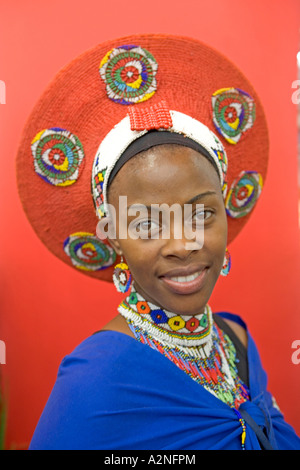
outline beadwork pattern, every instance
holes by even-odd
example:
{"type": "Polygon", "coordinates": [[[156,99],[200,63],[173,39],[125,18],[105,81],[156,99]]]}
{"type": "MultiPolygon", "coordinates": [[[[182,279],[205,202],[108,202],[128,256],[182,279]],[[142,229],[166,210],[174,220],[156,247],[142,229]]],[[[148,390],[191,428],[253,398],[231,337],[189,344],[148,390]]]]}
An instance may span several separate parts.
{"type": "Polygon", "coordinates": [[[93,234],[86,232],[78,232],[70,235],[64,242],[64,249],[66,253],[70,258],[74,266],[79,269],[89,271],[97,271],[111,266],[115,261],[116,257],[116,253],[110,246],[103,243],[93,234]]]}
{"type": "Polygon", "coordinates": [[[223,177],[223,181],[222,190],[223,198],[225,199],[227,192],[227,177],[228,161],[227,156],[224,150],[222,145],[220,145],[220,141],[214,136],[214,139],[216,143],[216,148],[212,147],[211,147],[213,151],[217,157],[222,171],[223,177]]]}
{"type": "Polygon", "coordinates": [[[158,68],[158,64],[152,54],[145,49],[135,45],[124,45],[117,48],[110,50],[101,61],[99,69],[101,78],[104,80],[108,97],[113,101],[124,105],[128,105],[134,103],[139,103],[147,100],[153,96],[157,87],[155,76],[158,68]]]}
{"type": "Polygon", "coordinates": [[[234,180],[226,198],[225,203],[226,211],[228,215],[234,218],[238,218],[246,216],[254,207],[261,193],[263,185],[262,176],[258,173],[254,171],[242,171],[236,180],[234,180]]]}
{"type": "Polygon", "coordinates": [[[40,131],[34,138],[31,143],[31,148],[34,164],[34,168],[37,174],[45,181],[56,186],[68,186],[76,182],[83,168],[84,156],[83,146],[77,136],[66,130],[61,128],[51,128],[40,131]]]}
{"type": "Polygon", "coordinates": [[[234,346],[229,337],[222,332],[216,324],[213,325],[212,338],[212,346],[210,354],[204,357],[196,357],[191,355],[174,345],[161,342],[138,326],[134,322],[130,321],[128,323],[137,340],[151,347],[164,355],[174,363],[194,380],[200,384],[208,391],[231,407],[238,409],[241,403],[249,399],[249,392],[247,387],[238,377],[236,365],[236,354],[234,346]]]}
{"type": "Polygon", "coordinates": [[[113,276],[113,281],[116,287],[119,292],[126,292],[129,288],[131,282],[132,276],[127,264],[123,262],[121,262],[115,266],[113,276]]]}
{"type": "Polygon", "coordinates": [[[231,144],[237,144],[244,133],[252,127],[255,120],[255,104],[253,98],[246,92],[237,88],[222,88],[213,93],[212,98],[213,121],[218,132],[231,144]]]}
{"type": "Polygon", "coordinates": [[[229,252],[227,248],[226,250],[224,259],[224,263],[220,274],[225,277],[229,274],[231,267],[231,257],[229,252]]]}
{"type": "MultiPolygon", "coordinates": [[[[96,210],[96,212],[99,218],[103,217],[105,214],[104,207],[103,188],[104,180],[107,169],[108,168],[105,168],[97,172],[93,175],[92,182],[92,191],[93,199],[96,210]]],[[[96,160],[94,168],[97,168],[98,164],[98,157],[96,160]]]]}
{"type": "Polygon", "coordinates": [[[145,300],[135,289],[133,282],[130,295],[122,302],[118,308],[121,314],[129,320],[134,321],[150,334],[155,334],[162,340],[173,338],[178,346],[189,347],[196,347],[204,343],[208,349],[210,346],[210,341],[212,322],[212,313],[210,307],[207,305],[204,312],[189,318],[186,320],[181,316],[177,314],[160,308],[152,303],[145,300]]]}
{"type": "Polygon", "coordinates": [[[233,410],[236,414],[241,425],[242,429],[241,440],[241,444],[242,450],[245,450],[246,431],[246,429],[245,421],[242,417],[238,409],[234,408],[233,409],[233,410]]]}

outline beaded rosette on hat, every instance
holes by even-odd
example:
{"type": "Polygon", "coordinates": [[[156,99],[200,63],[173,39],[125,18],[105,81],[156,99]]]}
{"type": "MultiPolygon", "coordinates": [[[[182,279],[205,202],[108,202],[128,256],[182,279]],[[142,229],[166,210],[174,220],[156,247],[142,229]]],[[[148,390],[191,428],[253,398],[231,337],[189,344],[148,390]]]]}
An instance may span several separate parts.
{"type": "Polygon", "coordinates": [[[106,240],[100,240],[97,235],[97,222],[107,215],[107,185],[109,176],[120,157],[132,142],[152,130],[182,134],[200,144],[217,166],[228,219],[228,245],[234,239],[249,219],[258,200],[266,177],[268,160],[268,133],[264,112],[255,90],[239,69],[223,55],[206,45],[193,39],[155,34],[141,34],[105,42],[84,53],[59,72],[35,106],[24,129],[17,156],[17,178],[19,194],[26,214],[36,233],[53,254],[71,266],[92,277],[111,282],[117,255],[106,240]]]}

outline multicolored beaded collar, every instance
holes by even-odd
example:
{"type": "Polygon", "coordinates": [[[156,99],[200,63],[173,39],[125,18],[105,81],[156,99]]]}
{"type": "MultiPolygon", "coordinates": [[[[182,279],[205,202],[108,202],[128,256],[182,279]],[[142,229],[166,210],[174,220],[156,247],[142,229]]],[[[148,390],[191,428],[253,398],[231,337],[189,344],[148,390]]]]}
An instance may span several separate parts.
{"type": "Polygon", "coordinates": [[[121,314],[131,323],[139,327],[146,333],[154,337],[163,344],[176,346],[185,352],[196,357],[207,357],[210,353],[212,345],[211,334],[212,336],[212,326],[213,322],[211,308],[207,305],[204,312],[187,318],[163,309],[152,303],[145,300],[135,289],[134,282],[132,282],[130,295],[121,303],[118,309],[121,314]]]}

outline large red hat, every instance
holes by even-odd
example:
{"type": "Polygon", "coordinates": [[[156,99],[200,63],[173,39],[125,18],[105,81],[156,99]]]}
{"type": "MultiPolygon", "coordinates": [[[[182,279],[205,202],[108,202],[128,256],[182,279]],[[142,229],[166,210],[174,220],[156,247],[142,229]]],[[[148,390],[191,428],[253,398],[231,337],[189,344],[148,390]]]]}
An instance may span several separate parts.
{"type": "MultiPolygon", "coordinates": [[[[237,67],[219,52],[196,40],[182,37],[153,34],[141,34],[104,42],[81,55],[60,71],[45,91],[34,108],[24,129],[17,156],[17,178],[19,193],[25,212],[37,235],[53,254],[68,264],[95,278],[112,281],[113,268],[117,261],[116,254],[107,242],[99,239],[96,234],[102,192],[105,181],[105,171],[95,173],[95,159],[101,163],[101,144],[113,129],[122,127],[122,123],[131,122],[130,132],[143,133],[148,130],[149,120],[143,120],[143,115],[164,113],[161,126],[173,128],[172,118],[184,115],[198,122],[210,131],[217,144],[216,152],[221,151],[222,165],[227,157],[223,186],[228,222],[228,244],[234,239],[249,219],[257,202],[266,177],[268,158],[268,132],[264,112],[260,101],[253,87],[237,67]],[[140,128],[132,127],[132,123],[137,116],[140,128]]],[[[159,127],[157,119],[153,128],[159,127]]]]}

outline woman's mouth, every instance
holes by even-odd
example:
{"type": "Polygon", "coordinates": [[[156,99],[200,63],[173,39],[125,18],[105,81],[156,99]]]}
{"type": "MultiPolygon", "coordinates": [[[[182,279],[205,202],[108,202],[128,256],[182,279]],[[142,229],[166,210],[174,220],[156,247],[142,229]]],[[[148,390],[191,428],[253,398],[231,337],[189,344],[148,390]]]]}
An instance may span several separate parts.
{"type": "Polygon", "coordinates": [[[187,282],[192,281],[198,277],[201,273],[203,271],[200,271],[188,276],[186,276],[170,277],[169,279],[174,281],[182,283],[183,281],[184,283],[187,282]]]}
{"type": "Polygon", "coordinates": [[[166,275],[160,277],[161,281],[172,291],[179,294],[191,294],[196,292],[201,289],[205,281],[209,267],[204,268],[191,274],[183,275],[175,275],[171,276],[170,274],[166,275]]]}

